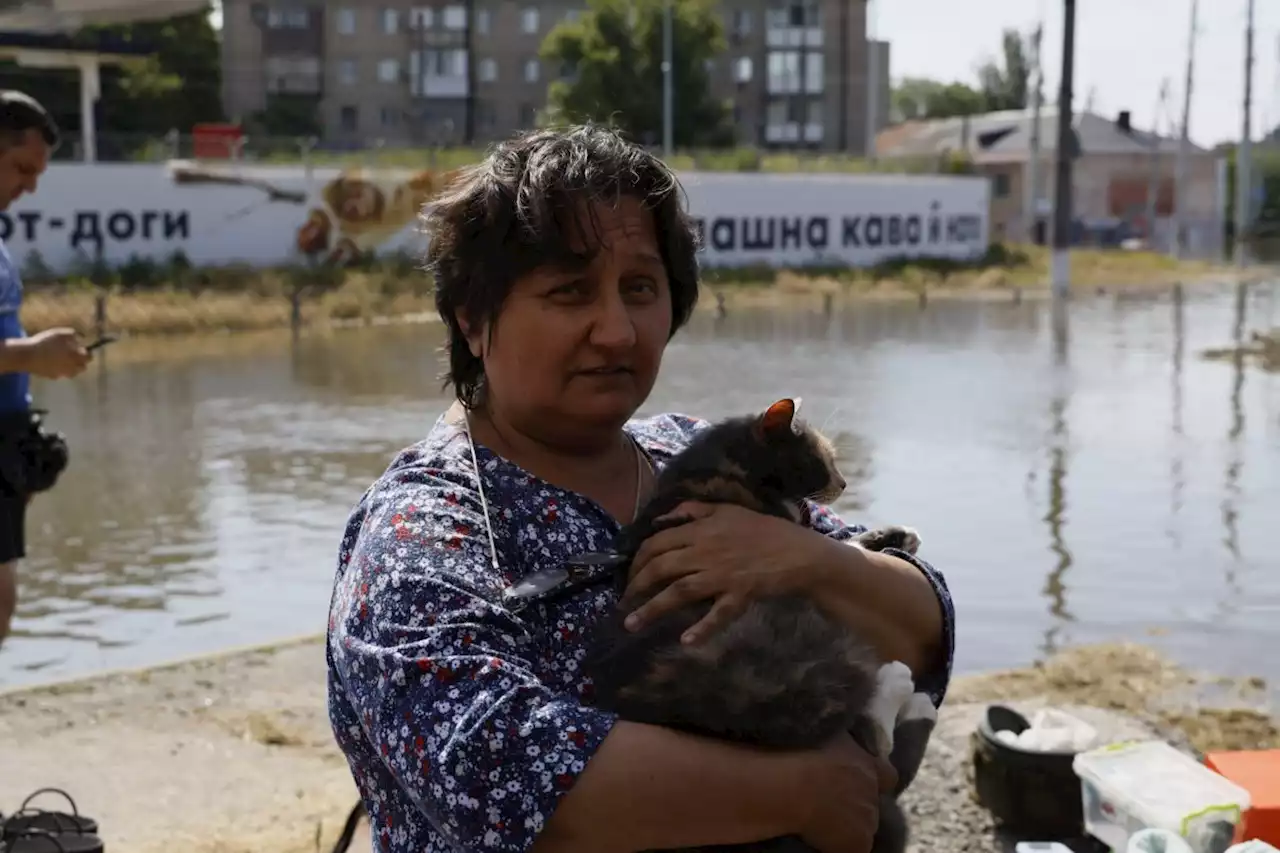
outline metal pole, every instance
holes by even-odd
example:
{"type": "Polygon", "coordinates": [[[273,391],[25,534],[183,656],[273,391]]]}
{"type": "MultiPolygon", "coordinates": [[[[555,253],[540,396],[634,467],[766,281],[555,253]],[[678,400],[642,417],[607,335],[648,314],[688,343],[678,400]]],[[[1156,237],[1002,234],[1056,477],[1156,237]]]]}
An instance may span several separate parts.
{"type": "Polygon", "coordinates": [[[1031,92],[1032,102],[1029,153],[1026,169],[1024,195],[1026,239],[1028,243],[1036,242],[1036,227],[1039,221],[1041,138],[1041,121],[1043,94],[1043,72],[1041,54],[1043,31],[1043,24],[1038,24],[1032,36],[1034,85],[1031,92]]]}
{"type": "Polygon", "coordinates": [[[1148,185],[1146,196],[1145,215],[1145,240],[1149,251],[1155,251],[1155,231],[1158,214],[1157,202],[1161,180],[1161,166],[1160,157],[1163,144],[1159,124],[1160,118],[1165,112],[1169,86],[1168,78],[1162,81],[1152,124],[1148,185]]]}
{"type": "Polygon", "coordinates": [[[880,68],[879,43],[869,36],[866,46],[868,69],[867,77],[866,118],[866,157],[873,164],[876,160],[877,154],[880,76],[880,68]]]}
{"type": "Polygon", "coordinates": [[[1254,60],[1255,0],[1248,0],[1245,45],[1245,69],[1242,134],[1237,153],[1236,176],[1236,196],[1235,265],[1242,268],[1248,264],[1248,240],[1252,225],[1253,197],[1251,119],[1254,60]]]}
{"type": "Polygon", "coordinates": [[[662,62],[663,82],[663,141],[664,157],[669,158],[673,155],[674,142],[673,89],[673,4],[674,0],[665,0],[663,14],[663,58],[662,62]]]}
{"type": "Polygon", "coordinates": [[[878,121],[880,111],[879,98],[881,84],[880,77],[880,68],[881,62],[875,33],[876,29],[875,20],[878,3],[868,0],[866,7],[866,50],[867,64],[865,105],[866,109],[866,128],[865,155],[870,162],[874,163],[877,157],[878,121]]]}
{"type": "Polygon", "coordinates": [[[1075,40],[1075,26],[1076,6],[1075,0],[1064,0],[1064,23],[1062,69],[1059,91],[1053,243],[1051,259],[1051,285],[1055,299],[1063,299],[1068,295],[1070,274],[1069,255],[1072,220],[1072,157],[1073,153],[1072,110],[1075,40]]]}
{"type": "Polygon", "coordinates": [[[1173,253],[1175,257],[1182,257],[1185,249],[1184,199],[1187,194],[1187,171],[1190,151],[1189,126],[1194,80],[1195,45],[1198,27],[1198,0],[1191,0],[1191,19],[1187,61],[1181,133],[1177,157],[1175,173],[1173,253]]]}

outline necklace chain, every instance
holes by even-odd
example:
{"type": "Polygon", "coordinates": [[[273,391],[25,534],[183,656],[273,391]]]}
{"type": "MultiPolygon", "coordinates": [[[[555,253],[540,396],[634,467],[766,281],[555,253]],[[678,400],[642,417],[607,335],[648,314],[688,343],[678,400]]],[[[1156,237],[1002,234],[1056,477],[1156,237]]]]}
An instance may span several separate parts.
{"type": "MultiPolygon", "coordinates": [[[[483,484],[475,443],[471,431],[469,413],[464,413],[462,419],[463,430],[466,436],[475,473],[477,488],[484,517],[492,567],[498,571],[499,565],[495,541],[486,494],[483,484]]],[[[644,474],[646,470],[653,471],[647,456],[633,437],[624,433],[632,449],[636,461],[634,502],[631,522],[638,518],[644,489],[644,474]]]]}

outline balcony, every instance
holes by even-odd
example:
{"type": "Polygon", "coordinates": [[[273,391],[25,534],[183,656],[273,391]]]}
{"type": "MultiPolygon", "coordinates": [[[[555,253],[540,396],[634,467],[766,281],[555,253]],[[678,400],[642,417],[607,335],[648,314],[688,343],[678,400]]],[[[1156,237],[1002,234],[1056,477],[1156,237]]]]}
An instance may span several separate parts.
{"type": "Polygon", "coordinates": [[[274,94],[320,95],[323,90],[323,73],[319,57],[299,56],[290,57],[270,56],[265,59],[264,70],[267,91],[274,94]]]}
{"type": "Polygon", "coordinates": [[[300,55],[319,57],[324,54],[324,16],[323,7],[298,5],[270,5],[258,3],[252,6],[253,18],[261,30],[263,53],[268,56],[275,55],[289,56],[300,55]]]}
{"type": "Polygon", "coordinates": [[[416,98],[465,98],[470,96],[469,51],[457,48],[413,50],[409,53],[410,94],[416,98]]]}

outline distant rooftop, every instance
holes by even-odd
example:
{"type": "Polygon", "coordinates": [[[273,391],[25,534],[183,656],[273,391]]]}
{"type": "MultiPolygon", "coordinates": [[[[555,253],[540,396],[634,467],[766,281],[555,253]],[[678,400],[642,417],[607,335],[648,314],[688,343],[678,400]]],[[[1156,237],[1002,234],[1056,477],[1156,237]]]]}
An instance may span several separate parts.
{"type": "MultiPolygon", "coordinates": [[[[879,134],[877,153],[883,157],[933,156],[949,151],[968,151],[976,162],[1014,162],[1026,160],[1030,153],[1030,141],[1035,123],[1031,109],[994,112],[964,117],[910,121],[887,128],[879,134]]],[[[1169,154],[1175,153],[1180,143],[1178,139],[1135,128],[1128,124],[1126,113],[1111,118],[1088,112],[1074,114],[1072,125],[1083,154],[1148,154],[1154,148],[1169,154]]],[[[1058,111],[1056,106],[1042,106],[1039,125],[1040,149],[1047,153],[1056,150],[1058,111]]],[[[1191,142],[1191,153],[1204,153],[1204,149],[1191,142]]]]}
{"type": "Polygon", "coordinates": [[[210,0],[0,0],[0,31],[8,33],[52,33],[73,31],[88,25],[109,24],[161,19],[177,15],[193,13],[209,8],[210,0]]]}

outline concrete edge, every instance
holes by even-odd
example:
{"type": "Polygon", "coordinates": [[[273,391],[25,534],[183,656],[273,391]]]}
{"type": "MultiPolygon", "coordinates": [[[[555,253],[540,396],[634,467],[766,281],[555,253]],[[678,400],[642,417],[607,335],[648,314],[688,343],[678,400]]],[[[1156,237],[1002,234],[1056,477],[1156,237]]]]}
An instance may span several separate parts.
{"type": "Polygon", "coordinates": [[[311,643],[324,643],[326,634],[312,632],[268,642],[227,647],[211,652],[151,664],[109,669],[66,678],[9,687],[0,687],[0,701],[22,695],[87,687],[94,683],[122,677],[136,677],[197,664],[257,653],[268,653],[311,643]]]}

